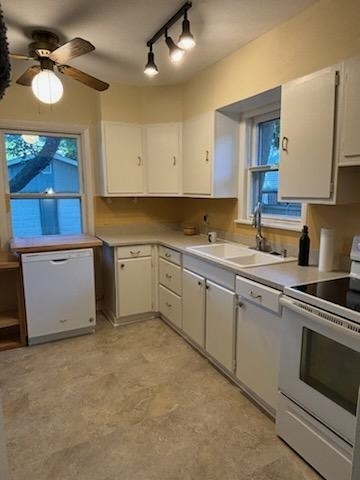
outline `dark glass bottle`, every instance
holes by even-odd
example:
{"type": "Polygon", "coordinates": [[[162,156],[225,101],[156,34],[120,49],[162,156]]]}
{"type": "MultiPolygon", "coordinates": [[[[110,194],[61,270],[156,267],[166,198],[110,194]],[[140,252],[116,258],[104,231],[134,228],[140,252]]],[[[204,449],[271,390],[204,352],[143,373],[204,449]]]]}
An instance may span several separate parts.
{"type": "Polygon", "coordinates": [[[310,239],[308,235],[308,227],[309,226],[305,225],[303,227],[301,236],[299,242],[299,244],[298,265],[303,266],[308,266],[309,264],[310,239]]]}

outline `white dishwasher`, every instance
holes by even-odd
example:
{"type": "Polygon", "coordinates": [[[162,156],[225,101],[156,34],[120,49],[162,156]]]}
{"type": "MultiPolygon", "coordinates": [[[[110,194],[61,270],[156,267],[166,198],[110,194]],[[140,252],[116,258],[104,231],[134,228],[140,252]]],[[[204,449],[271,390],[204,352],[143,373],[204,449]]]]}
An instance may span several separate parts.
{"type": "Polygon", "coordinates": [[[95,327],[96,319],[93,249],[80,249],[76,250],[56,251],[52,252],[21,254],[24,285],[25,304],[28,332],[28,341],[30,345],[81,334],[93,332],[95,327]]]}

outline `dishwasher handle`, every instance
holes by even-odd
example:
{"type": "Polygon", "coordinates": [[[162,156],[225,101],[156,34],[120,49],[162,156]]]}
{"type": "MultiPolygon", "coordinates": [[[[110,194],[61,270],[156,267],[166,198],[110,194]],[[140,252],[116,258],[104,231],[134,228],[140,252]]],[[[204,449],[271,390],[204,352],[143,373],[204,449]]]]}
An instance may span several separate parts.
{"type": "Polygon", "coordinates": [[[50,263],[57,264],[63,264],[67,262],[68,262],[69,258],[61,258],[59,259],[54,259],[50,260],[50,263]]]}

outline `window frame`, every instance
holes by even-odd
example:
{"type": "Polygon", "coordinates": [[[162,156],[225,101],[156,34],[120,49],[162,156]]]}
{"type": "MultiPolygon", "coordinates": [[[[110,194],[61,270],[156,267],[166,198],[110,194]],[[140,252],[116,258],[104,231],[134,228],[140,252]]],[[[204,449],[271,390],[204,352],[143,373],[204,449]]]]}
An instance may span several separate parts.
{"type": "Polygon", "coordinates": [[[0,121],[0,140],[1,144],[0,149],[1,172],[0,187],[0,215],[7,220],[0,225],[0,243],[2,248],[6,247],[12,235],[10,204],[10,198],[50,198],[47,194],[16,193],[10,194],[9,187],[5,150],[4,134],[10,133],[72,137],[77,138],[79,153],[79,181],[80,193],[51,194],[51,198],[80,198],[81,205],[82,227],[83,233],[94,234],[95,226],[93,198],[94,194],[93,181],[93,167],[92,154],[90,140],[90,130],[87,126],[77,125],[55,124],[50,125],[40,122],[0,121]]]}
{"type": "MultiPolygon", "coordinates": [[[[261,171],[279,171],[279,164],[276,168],[269,166],[258,166],[256,163],[258,152],[258,125],[263,122],[279,118],[281,123],[281,115],[280,104],[276,103],[245,112],[241,116],[239,130],[239,158],[240,162],[239,175],[238,217],[234,222],[241,224],[252,224],[253,220],[253,213],[251,210],[253,186],[252,185],[252,172],[261,171]]],[[[306,204],[301,203],[301,217],[293,217],[282,215],[276,215],[262,214],[262,225],[266,227],[289,230],[300,231],[306,219],[306,204]]]]}

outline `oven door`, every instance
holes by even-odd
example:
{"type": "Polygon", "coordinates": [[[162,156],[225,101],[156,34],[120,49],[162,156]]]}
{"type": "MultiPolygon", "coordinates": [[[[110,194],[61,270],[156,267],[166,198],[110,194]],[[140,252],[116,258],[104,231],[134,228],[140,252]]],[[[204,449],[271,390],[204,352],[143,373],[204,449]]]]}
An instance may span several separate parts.
{"type": "Polygon", "coordinates": [[[282,297],[280,301],[283,306],[283,324],[279,384],[280,391],[334,431],[352,445],[354,444],[357,397],[360,380],[360,325],[301,302],[287,297],[282,297]]]}

